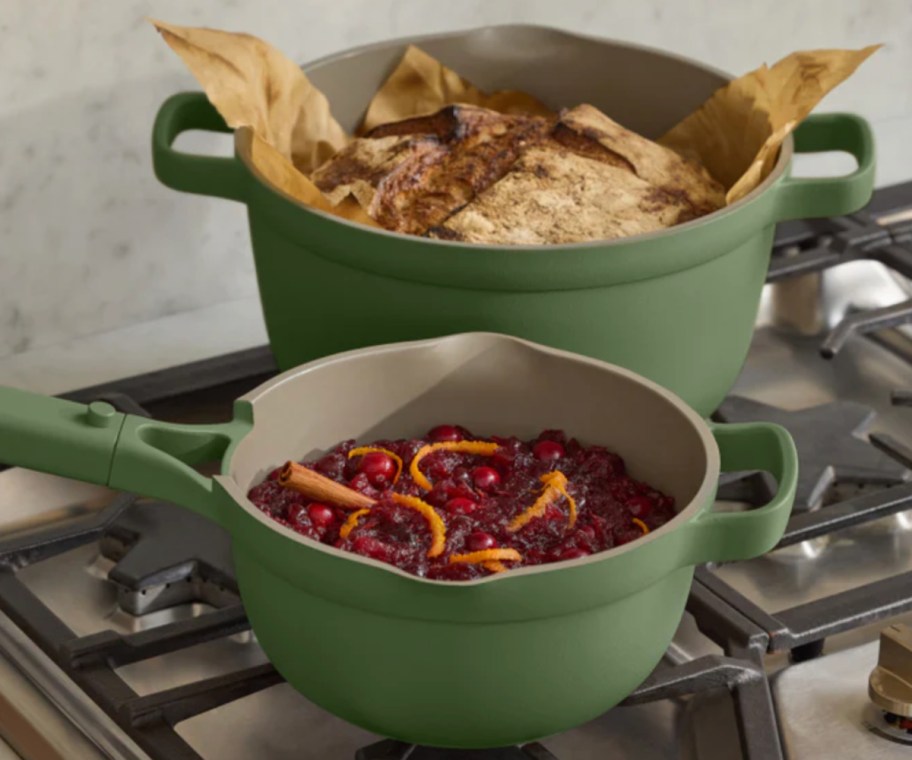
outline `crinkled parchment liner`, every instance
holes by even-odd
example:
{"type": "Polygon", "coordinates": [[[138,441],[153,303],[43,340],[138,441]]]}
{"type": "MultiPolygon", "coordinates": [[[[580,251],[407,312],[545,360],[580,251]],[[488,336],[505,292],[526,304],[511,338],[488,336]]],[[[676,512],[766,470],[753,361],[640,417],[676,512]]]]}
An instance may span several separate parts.
{"type": "MultiPolygon", "coordinates": [[[[370,226],[378,226],[352,197],[332,207],[307,175],[352,139],[332,116],[330,103],[295,63],[264,41],[247,34],[151,22],[196,77],[208,97],[231,128],[251,130],[251,162],[271,184],[302,203],[370,226]]],[[[659,139],[659,143],[700,161],[727,190],[726,201],[733,204],[764,181],[775,164],[782,143],[828,92],[850,76],[880,45],[874,45],[858,50],[820,50],[791,53],[770,68],[764,65],[719,89],[702,105],[659,139]]],[[[547,107],[531,95],[515,91],[483,92],[416,46],[409,46],[400,62],[369,103],[359,133],[381,124],[434,112],[452,103],[469,103],[508,113],[550,113],[547,107]]]]}

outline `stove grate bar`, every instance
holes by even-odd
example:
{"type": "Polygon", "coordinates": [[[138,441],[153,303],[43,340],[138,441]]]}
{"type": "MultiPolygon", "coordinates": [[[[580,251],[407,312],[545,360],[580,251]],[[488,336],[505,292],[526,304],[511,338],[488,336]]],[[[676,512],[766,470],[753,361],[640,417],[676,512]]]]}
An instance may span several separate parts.
{"type": "Polygon", "coordinates": [[[720,645],[728,656],[747,660],[762,666],[764,656],[768,649],[769,637],[761,627],[734,609],[715,594],[701,582],[698,575],[687,601],[687,610],[693,617],[700,631],[720,645]]]}
{"type": "Polygon", "coordinates": [[[733,690],[734,703],[742,752],[744,760],[783,760],[784,755],[779,736],[774,707],[768,679],[762,670],[758,678],[747,678],[737,683],[733,690]]]}
{"type": "Polygon", "coordinates": [[[63,553],[97,538],[107,526],[122,512],[136,501],[137,496],[127,493],[120,493],[106,506],[96,513],[59,525],[55,525],[41,531],[15,534],[0,539],[0,567],[18,569],[63,553]]]}
{"type": "Polygon", "coordinates": [[[830,268],[847,260],[844,254],[824,246],[807,249],[793,254],[783,254],[772,257],[766,279],[766,283],[775,283],[789,278],[820,271],[830,268]]]}
{"type": "Polygon", "coordinates": [[[660,669],[652,674],[644,683],[622,702],[623,705],[634,705],[690,695],[699,691],[725,687],[734,688],[742,681],[765,677],[762,669],[753,663],[717,655],[706,655],[667,669],[660,669]]]}
{"type": "MultiPolygon", "coordinates": [[[[784,624],[776,617],[757,605],[715,574],[708,566],[697,567],[694,578],[704,587],[730,607],[760,629],[766,634],[768,646],[766,651],[772,651],[769,646],[769,640],[775,636],[782,636],[787,634],[787,630],[784,624]]],[[[732,647],[732,639],[715,640],[724,647],[732,647]]],[[[749,647],[749,631],[745,631],[742,646],[749,647]]]]}
{"type": "MultiPolygon", "coordinates": [[[[876,520],[912,508],[912,483],[903,483],[879,491],[863,494],[812,512],[797,513],[790,518],[785,533],[775,549],[779,549],[830,533],[876,520]]],[[[876,445],[874,434],[870,440],[876,445]]]]}
{"type": "Polygon", "coordinates": [[[770,263],[767,279],[768,283],[823,270],[845,263],[867,257],[875,257],[879,251],[897,241],[897,236],[906,230],[903,226],[897,224],[896,231],[889,225],[881,225],[872,217],[864,213],[859,213],[852,216],[835,218],[827,221],[827,231],[813,230],[806,241],[801,239],[778,241],[770,263]]]}
{"type": "Polygon", "coordinates": [[[912,321],[912,299],[894,305],[853,313],[847,316],[829,333],[820,346],[820,353],[824,358],[831,359],[842,349],[847,341],[855,334],[863,334],[902,325],[912,321]]]}
{"type": "Polygon", "coordinates": [[[215,610],[201,616],[126,635],[107,630],[65,642],[61,647],[61,656],[67,659],[72,668],[80,668],[95,664],[107,663],[114,667],[158,656],[201,643],[248,630],[250,626],[242,605],[236,605],[215,610]]]}
{"type": "Polygon", "coordinates": [[[680,697],[717,688],[727,688],[734,697],[743,760],[782,760],[783,755],[778,735],[776,718],[768,683],[762,664],[716,655],[708,655],[655,674],[621,704],[632,705],[663,699],[680,697]]]}
{"type": "Polygon", "coordinates": [[[57,661],[60,646],[73,637],[72,631],[49,609],[9,570],[0,570],[0,611],[4,612],[29,638],[36,642],[43,651],[54,660],[57,661]]]}
{"type": "Polygon", "coordinates": [[[145,728],[150,725],[163,723],[172,727],[182,721],[283,682],[282,678],[271,664],[265,663],[228,674],[217,676],[128,700],[119,705],[118,715],[130,727],[145,728]]]}
{"type": "Polygon", "coordinates": [[[109,394],[128,397],[138,404],[148,404],[240,381],[246,381],[275,374],[278,370],[271,348],[266,345],[227,354],[86,388],[70,393],[62,394],[62,398],[87,403],[109,394]]]}
{"type": "Polygon", "coordinates": [[[889,434],[881,433],[873,433],[869,435],[869,439],[873,445],[893,458],[904,466],[908,468],[912,469],[912,448],[899,441],[889,434]]]}
{"type": "Polygon", "coordinates": [[[891,398],[891,403],[896,406],[912,406],[912,390],[900,389],[892,391],[891,398]]]}
{"type": "Polygon", "coordinates": [[[831,635],[912,610],[912,570],[861,586],[834,595],[797,606],[776,613],[776,617],[784,626],[785,632],[771,635],[770,651],[790,650],[798,646],[821,640],[831,635]]]}
{"type": "Polygon", "coordinates": [[[872,257],[874,260],[878,261],[889,268],[907,277],[912,277],[912,252],[907,247],[896,245],[891,245],[876,252],[872,257]]]}
{"type": "MultiPolygon", "coordinates": [[[[757,646],[758,638],[755,626],[768,637],[767,652],[790,651],[795,661],[819,655],[826,637],[904,612],[912,609],[912,571],[880,580],[834,595],[771,614],[757,605],[727,583],[706,565],[694,572],[698,583],[689,606],[701,605],[698,619],[701,630],[730,652],[741,652],[757,646]],[[704,597],[698,586],[703,586],[724,605],[747,620],[749,625],[726,623],[724,606],[707,620],[705,612],[714,610],[711,597],[704,597]]],[[[776,548],[781,548],[843,529],[875,520],[912,508],[912,483],[905,483],[874,493],[864,494],[814,512],[796,514],[790,519],[786,532],[776,548]]]]}

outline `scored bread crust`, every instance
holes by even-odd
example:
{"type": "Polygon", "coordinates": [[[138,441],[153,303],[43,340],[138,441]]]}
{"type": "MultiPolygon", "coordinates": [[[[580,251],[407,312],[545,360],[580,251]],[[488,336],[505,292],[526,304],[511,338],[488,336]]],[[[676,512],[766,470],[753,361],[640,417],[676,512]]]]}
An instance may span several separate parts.
{"type": "Polygon", "coordinates": [[[429,231],[430,237],[476,243],[511,244],[564,244],[596,239],[609,239],[646,233],[676,224],[684,216],[691,217],[691,205],[677,196],[666,197],[662,192],[628,170],[609,163],[591,160],[570,151],[541,146],[530,149],[516,163],[508,174],[447,220],[445,224],[429,231]]]}
{"type": "Polygon", "coordinates": [[[592,106],[584,105],[563,112],[558,118],[506,115],[480,107],[456,104],[433,114],[377,127],[333,156],[311,176],[333,205],[351,195],[383,228],[441,239],[498,244],[556,244],[621,237],[653,231],[701,216],[724,205],[724,190],[703,167],[620,126],[592,106]]]}

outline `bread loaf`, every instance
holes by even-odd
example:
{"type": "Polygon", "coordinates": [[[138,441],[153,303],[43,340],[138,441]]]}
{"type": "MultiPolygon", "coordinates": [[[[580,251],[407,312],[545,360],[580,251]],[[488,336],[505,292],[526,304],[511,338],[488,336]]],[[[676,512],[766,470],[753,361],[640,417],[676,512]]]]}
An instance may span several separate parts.
{"type": "Polygon", "coordinates": [[[560,244],[628,236],[665,228],[716,210],[724,204],[724,190],[703,167],[617,124],[592,106],[584,105],[565,111],[558,118],[506,115],[476,106],[454,105],[431,115],[380,126],[351,143],[321,166],[311,178],[334,205],[352,195],[381,226],[394,231],[458,241],[492,244],[560,244]]]}

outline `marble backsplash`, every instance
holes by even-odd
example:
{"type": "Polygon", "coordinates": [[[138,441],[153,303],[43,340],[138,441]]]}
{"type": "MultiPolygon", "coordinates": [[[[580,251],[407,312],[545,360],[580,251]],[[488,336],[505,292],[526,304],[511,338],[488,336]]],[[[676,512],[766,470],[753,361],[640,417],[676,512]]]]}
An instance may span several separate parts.
{"type": "MultiPolygon", "coordinates": [[[[878,183],[884,185],[912,178],[912,11],[908,0],[801,0],[670,2],[666,0],[466,0],[444,3],[428,0],[302,0],[298,2],[218,0],[68,0],[53,7],[25,0],[2,0],[0,14],[0,357],[256,295],[244,207],[234,203],[178,194],[158,184],[150,169],[149,134],[157,107],[170,93],[195,87],[192,79],[143,18],[150,15],[174,22],[248,31],[265,37],[302,62],[358,44],[403,35],[510,22],[537,23],[664,48],[739,74],[798,48],[862,46],[876,41],[887,44],[852,80],[827,99],[822,110],[851,110],[867,116],[876,127],[880,160],[878,183]]],[[[229,141],[195,138],[193,148],[228,152],[229,141]]],[[[593,72],[593,76],[623,76],[625,72],[593,72]]]]}

